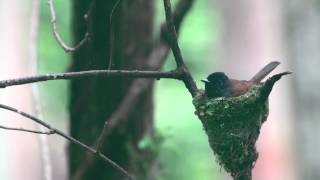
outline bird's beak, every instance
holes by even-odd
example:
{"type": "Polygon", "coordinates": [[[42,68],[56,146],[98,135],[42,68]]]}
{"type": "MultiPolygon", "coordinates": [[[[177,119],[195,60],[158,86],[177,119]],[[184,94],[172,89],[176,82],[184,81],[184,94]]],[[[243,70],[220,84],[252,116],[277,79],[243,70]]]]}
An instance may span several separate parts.
{"type": "Polygon", "coordinates": [[[201,81],[205,83],[209,83],[210,82],[206,79],[202,79],[201,81]]]}

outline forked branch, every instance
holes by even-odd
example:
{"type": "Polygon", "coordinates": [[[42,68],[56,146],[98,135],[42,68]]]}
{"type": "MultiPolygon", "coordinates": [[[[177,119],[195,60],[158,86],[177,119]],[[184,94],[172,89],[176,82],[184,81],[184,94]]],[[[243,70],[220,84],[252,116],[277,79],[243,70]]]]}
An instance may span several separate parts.
{"type": "Polygon", "coordinates": [[[166,16],[167,32],[167,36],[168,42],[172,50],[177,66],[177,70],[180,71],[183,75],[182,80],[189,91],[194,98],[195,95],[197,91],[198,93],[198,89],[195,82],[190,73],[190,72],[184,62],[181,52],[178,42],[177,38],[177,34],[174,23],[174,19],[171,10],[171,5],[170,0],[163,0],[164,4],[165,12],[166,16]]]}
{"type": "Polygon", "coordinates": [[[75,51],[81,47],[83,45],[89,40],[89,33],[87,32],[82,40],[73,47],[69,46],[64,42],[59,33],[57,27],[57,21],[56,14],[52,0],[48,0],[48,3],[47,1],[50,10],[51,18],[51,24],[52,30],[54,37],[60,46],[67,52],[71,52],[75,51]]]}

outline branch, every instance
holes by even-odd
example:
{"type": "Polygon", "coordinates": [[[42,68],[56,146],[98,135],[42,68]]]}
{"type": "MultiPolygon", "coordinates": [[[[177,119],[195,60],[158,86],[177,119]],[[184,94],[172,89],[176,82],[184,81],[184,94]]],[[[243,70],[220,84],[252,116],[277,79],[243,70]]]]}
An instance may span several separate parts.
{"type": "Polygon", "coordinates": [[[141,80],[135,80],[134,83],[136,83],[132,86],[130,86],[130,88],[128,92],[124,98],[116,112],[115,111],[112,115],[105,123],[102,131],[96,142],[96,150],[100,150],[107,138],[117,126],[117,125],[125,123],[129,117],[135,106],[132,105],[137,104],[138,100],[140,99],[140,95],[142,95],[143,94],[139,92],[144,92],[149,89],[149,88],[152,84],[152,80],[145,81],[140,79],[141,80]]]}
{"type": "Polygon", "coordinates": [[[168,71],[164,72],[160,71],[148,71],[128,70],[91,70],[87,71],[72,72],[64,73],[60,73],[43,75],[18,78],[6,80],[1,80],[0,83],[0,88],[5,88],[5,87],[32,83],[45,81],[52,80],[58,80],[75,79],[87,77],[105,76],[106,77],[117,77],[122,76],[120,77],[137,78],[154,78],[159,79],[161,78],[180,79],[182,74],[180,72],[176,71],[168,71]]]}
{"type": "MultiPolygon", "coordinates": [[[[149,89],[153,82],[152,80],[146,80],[138,79],[133,81],[126,95],[117,109],[106,121],[104,127],[95,143],[97,151],[100,151],[100,147],[105,143],[114,128],[115,129],[120,124],[126,124],[133,109],[137,103],[139,98],[143,93],[149,89]]],[[[161,33],[159,36],[159,40],[156,40],[157,44],[153,48],[151,52],[146,61],[147,63],[146,68],[157,71],[160,70],[170,50],[166,41],[165,35],[167,31],[166,30],[166,25],[164,22],[161,28],[161,33]]],[[[182,21],[193,4],[194,0],[180,0],[177,4],[176,8],[173,14],[175,20],[175,24],[178,30],[181,26],[180,25],[182,21]]],[[[94,157],[90,154],[86,154],[85,161],[78,169],[72,178],[72,180],[80,180],[83,176],[86,171],[95,161],[94,157]]],[[[176,71],[181,73],[179,76],[182,77],[181,71],[176,71]]]]}
{"type": "Polygon", "coordinates": [[[180,48],[178,44],[177,37],[177,33],[175,27],[171,10],[171,5],[170,0],[163,0],[164,4],[167,25],[168,35],[168,42],[172,50],[177,65],[177,69],[181,71],[183,73],[183,77],[182,79],[186,87],[194,98],[195,95],[197,91],[198,92],[199,91],[187,67],[184,63],[180,48]]]}
{"type": "MultiPolygon", "coordinates": [[[[179,32],[181,25],[182,22],[184,18],[191,8],[194,2],[194,0],[180,0],[176,5],[174,10],[172,14],[173,21],[176,31],[179,32]]],[[[161,34],[162,38],[166,39],[168,39],[164,37],[168,34],[167,26],[166,22],[163,22],[161,28],[161,34]]]]}
{"type": "Polygon", "coordinates": [[[181,26],[181,24],[185,16],[189,11],[193,4],[194,0],[181,0],[176,4],[175,9],[172,14],[173,14],[173,20],[176,31],[179,32],[179,30],[181,26]]]}
{"type": "MultiPolygon", "coordinates": [[[[56,134],[62,137],[79,146],[92,154],[96,157],[98,157],[106,163],[112,166],[120,172],[121,172],[121,174],[131,180],[134,180],[128,172],[121,167],[116,163],[107,157],[103,154],[90,147],[78,140],[70,136],[63,132],[58,129],[52,127],[47,123],[29,114],[14,108],[6,105],[0,104],[0,108],[16,113],[33,121],[45,127],[50,130],[52,134],[56,134]]],[[[11,128],[12,131],[15,128],[11,128]]],[[[30,131],[27,132],[31,132],[31,129],[30,131]]]]}
{"type": "MultiPolygon", "coordinates": [[[[94,144],[96,146],[96,150],[100,152],[100,147],[105,143],[112,131],[114,129],[120,124],[126,123],[129,119],[128,117],[137,103],[139,98],[143,93],[149,89],[153,82],[152,80],[148,80],[136,79],[131,84],[128,91],[116,111],[111,115],[109,119],[106,120],[102,130],[97,140],[94,144]]],[[[147,60],[147,69],[151,69],[156,71],[160,69],[163,63],[164,63],[169,51],[167,44],[163,41],[157,41],[159,42],[153,49],[147,60]]],[[[87,154],[84,161],[86,162],[81,165],[77,170],[71,180],[80,180],[83,176],[86,171],[96,160],[92,154],[87,154]]]]}
{"type": "Polygon", "coordinates": [[[114,35],[115,37],[114,28],[113,19],[113,15],[116,9],[119,5],[121,1],[122,0],[118,0],[113,7],[110,14],[109,19],[110,34],[109,32],[110,39],[110,43],[109,56],[109,64],[107,69],[110,70],[113,64],[114,45],[114,35]]]}
{"type": "Polygon", "coordinates": [[[165,9],[166,21],[168,37],[169,44],[171,48],[178,68],[184,65],[184,62],[181,53],[180,49],[177,42],[177,35],[172,17],[171,6],[170,0],[163,0],[165,9]]]}
{"type": "MultiPolygon", "coordinates": [[[[77,44],[73,47],[68,46],[63,40],[58,32],[57,27],[57,22],[56,13],[53,4],[52,0],[48,0],[48,3],[47,1],[50,10],[51,16],[51,23],[52,29],[54,36],[54,37],[60,46],[67,52],[72,52],[77,50],[78,49],[89,40],[89,33],[87,32],[82,40],[77,44]]],[[[85,19],[87,18],[85,15],[85,19]]]]}
{"type": "Polygon", "coordinates": [[[37,134],[41,134],[50,135],[56,133],[53,131],[48,131],[46,132],[42,131],[32,130],[21,128],[16,128],[4,126],[0,125],[0,129],[9,130],[19,131],[33,133],[37,134]]]}
{"type": "MultiPolygon", "coordinates": [[[[152,84],[153,80],[147,80],[137,79],[132,82],[132,84],[128,92],[121,103],[117,109],[111,116],[108,120],[106,120],[102,130],[97,140],[95,141],[94,146],[96,150],[96,151],[100,152],[101,149],[108,138],[113,132],[119,124],[123,124],[127,122],[132,111],[139,99],[142,94],[149,89],[152,84]]],[[[78,168],[72,179],[73,180],[80,180],[83,176],[87,169],[95,162],[95,158],[91,154],[87,154],[85,158],[84,163],[78,168]]]]}

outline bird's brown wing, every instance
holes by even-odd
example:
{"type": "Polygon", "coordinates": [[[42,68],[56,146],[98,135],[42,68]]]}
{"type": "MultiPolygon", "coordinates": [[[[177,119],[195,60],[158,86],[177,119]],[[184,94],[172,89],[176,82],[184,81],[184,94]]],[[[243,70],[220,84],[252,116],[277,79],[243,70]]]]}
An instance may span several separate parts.
{"type": "Polygon", "coordinates": [[[230,78],[231,85],[230,92],[230,96],[235,97],[235,96],[239,96],[246,93],[251,87],[252,86],[256,83],[255,82],[247,81],[242,80],[244,81],[237,80],[231,79],[230,78]]]}

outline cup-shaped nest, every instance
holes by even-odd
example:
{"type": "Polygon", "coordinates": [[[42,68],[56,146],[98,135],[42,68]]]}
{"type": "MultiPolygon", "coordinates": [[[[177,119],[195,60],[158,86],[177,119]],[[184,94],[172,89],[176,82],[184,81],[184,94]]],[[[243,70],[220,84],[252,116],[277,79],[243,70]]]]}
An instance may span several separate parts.
{"type": "Polygon", "coordinates": [[[279,80],[282,75],[288,74],[288,72],[274,75],[265,82],[254,85],[250,90],[241,96],[231,97],[207,98],[203,92],[198,93],[193,99],[193,103],[196,108],[196,113],[202,122],[205,131],[208,136],[209,143],[218,160],[219,164],[236,179],[246,180],[251,178],[251,171],[258,157],[258,155],[255,144],[260,132],[261,126],[268,116],[268,97],[275,82],[279,80]]]}

